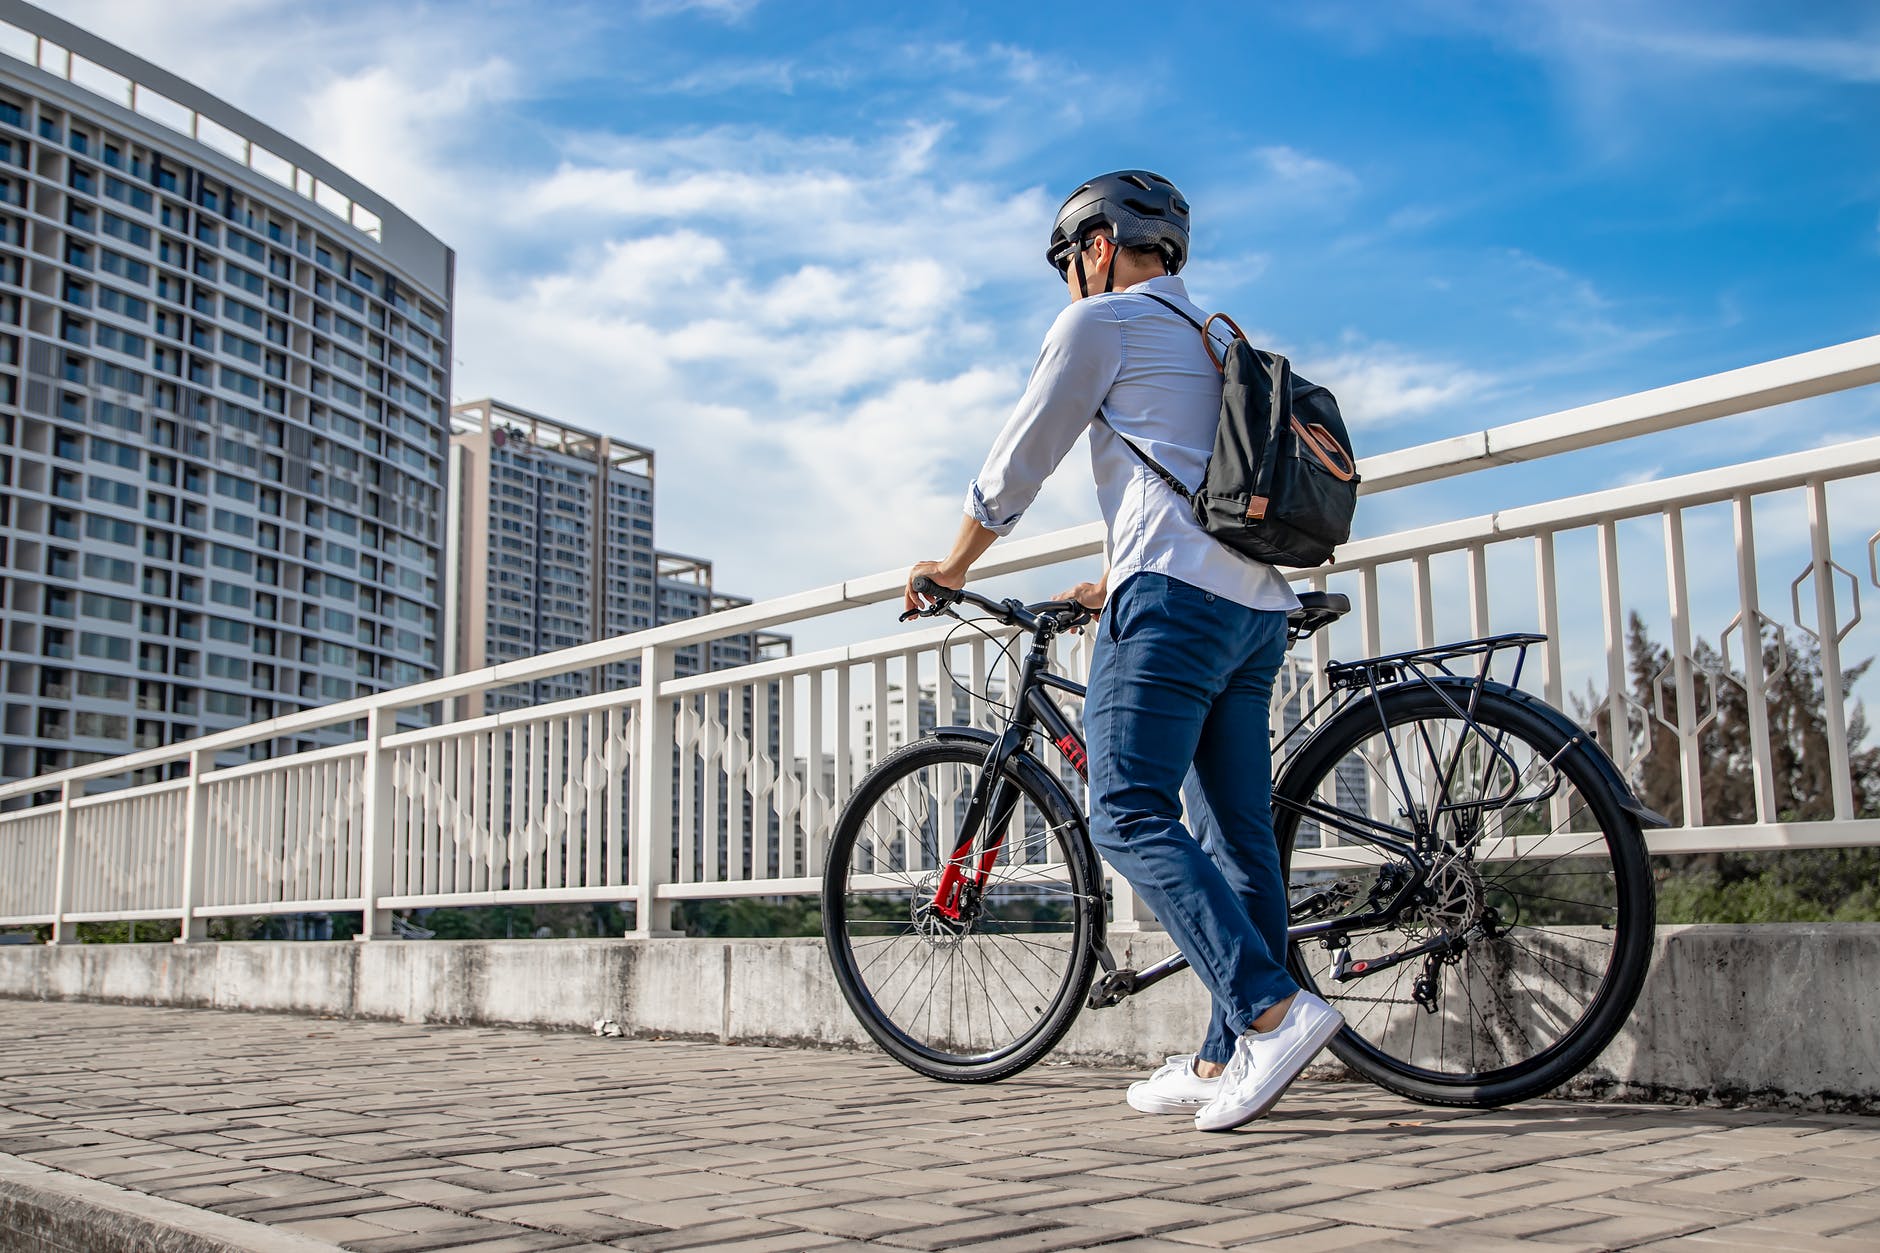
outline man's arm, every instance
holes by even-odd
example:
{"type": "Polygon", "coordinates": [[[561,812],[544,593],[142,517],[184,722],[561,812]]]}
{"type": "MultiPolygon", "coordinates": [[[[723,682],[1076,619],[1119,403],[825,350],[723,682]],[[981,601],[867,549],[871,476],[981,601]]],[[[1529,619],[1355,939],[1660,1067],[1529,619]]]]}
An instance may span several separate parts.
{"type": "Polygon", "coordinates": [[[1091,423],[1121,366],[1121,326],[1105,311],[1074,305],[1061,314],[1048,333],[1023,397],[1001,432],[968,493],[962,523],[946,560],[920,562],[911,569],[903,598],[909,611],[918,607],[911,581],[924,574],[949,587],[963,586],[971,566],[997,538],[1013,529],[1043,483],[1091,423]]]}
{"type": "Polygon", "coordinates": [[[1122,366],[1121,324],[1106,307],[1080,301],[1064,310],[1047,334],[1025,392],[991,448],[965,499],[964,511],[986,529],[1000,536],[1010,532],[1036,497],[1040,487],[1091,423],[1122,366]]]}

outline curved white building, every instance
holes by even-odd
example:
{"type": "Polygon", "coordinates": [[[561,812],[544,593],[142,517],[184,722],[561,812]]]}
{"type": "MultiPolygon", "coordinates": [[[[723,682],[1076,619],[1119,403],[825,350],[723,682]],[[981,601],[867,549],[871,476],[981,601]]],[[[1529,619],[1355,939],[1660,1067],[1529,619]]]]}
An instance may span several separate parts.
{"type": "Polygon", "coordinates": [[[193,86],[69,24],[15,0],[0,1],[0,781],[19,778],[440,674],[443,502],[449,418],[452,251],[376,194],[304,148],[193,86]]]}

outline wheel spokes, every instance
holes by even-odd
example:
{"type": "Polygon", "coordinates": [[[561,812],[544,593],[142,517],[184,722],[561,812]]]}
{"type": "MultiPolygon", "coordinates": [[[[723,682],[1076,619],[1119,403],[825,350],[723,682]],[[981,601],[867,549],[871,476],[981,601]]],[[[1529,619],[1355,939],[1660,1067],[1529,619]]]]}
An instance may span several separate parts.
{"type": "Polygon", "coordinates": [[[1012,1049],[1032,1036],[1051,1013],[1080,959],[1076,947],[1078,892],[1066,864],[1066,843],[1075,833],[1051,824],[1033,799],[1020,790],[988,863],[988,837],[982,832],[961,864],[969,888],[960,895],[958,920],[934,909],[942,874],[965,832],[964,818],[981,770],[976,762],[948,761],[927,764],[896,779],[861,817],[844,877],[843,924],[858,978],[883,1019],[913,1046],[952,1058],[988,1057],[1012,1049]]]}
{"type": "MultiPolygon", "coordinates": [[[[1424,831],[1432,875],[1418,906],[1402,911],[1389,925],[1345,933],[1344,970],[1384,967],[1344,982],[1332,977],[1339,954],[1312,940],[1300,946],[1307,972],[1323,994],[1345,1012],[1350,1032],[1369,1049],[1436,1076],[1473,1077],[1529,1062],[1561,1044],[1584,1023],[1611,972],[1619,910],[1610,843],[1573,780],[1558,764],[1518,737],[1452,717],[1421,717],[1369,736],[1333,765],[1317,790],[1321,798],[1333,792],[1363,825],[1424,831]],[[1388,958],[1446,936],[1455,943],[1389,968],[1388,958]]],[[[1297,850],[1337,866],[1294,875],[1293,898],[1325,900],[1328,885],[1337,884],[1351,899],[1334,917],[1372,911],[1409,877],[1409,868],[1320,824],[1300,824],[1297,850]]]]}

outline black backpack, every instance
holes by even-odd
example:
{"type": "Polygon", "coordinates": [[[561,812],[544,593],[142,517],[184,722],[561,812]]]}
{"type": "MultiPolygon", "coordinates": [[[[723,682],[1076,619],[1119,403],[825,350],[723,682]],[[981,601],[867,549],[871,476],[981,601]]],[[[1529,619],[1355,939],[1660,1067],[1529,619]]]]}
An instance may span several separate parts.
{"type": "Polygon", "coordinates": [[[1197,522],[1213,537],[1241,554],[1266,563],[1296,567],[1316,566],[1329,561],[1336,546],[1349,538],[1359,482],[1350,437],[1331,392],[1294,375],[1286,357],[1253,348],[1231,318],[1217,312],[1202,324],[1172,302],[1144,293],[1195,326],[1224,381],[1220,420],[1202,484],[1193,492],[1125,436],[1131,450],[1191,506],[1197,522]],[[1207,328],[1219,318],[1235,335],[1223,355],[1217,355],[1207,328]]]}

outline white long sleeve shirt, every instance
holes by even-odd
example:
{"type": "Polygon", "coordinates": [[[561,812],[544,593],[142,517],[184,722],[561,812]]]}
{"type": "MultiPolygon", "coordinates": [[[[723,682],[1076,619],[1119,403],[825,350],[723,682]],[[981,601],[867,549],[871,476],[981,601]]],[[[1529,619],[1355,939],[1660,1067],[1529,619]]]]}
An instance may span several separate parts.
{"type": "Polygon", "coordinates": [[[1011,531],[1078,437],[1088,428],[1093,476],[1104,521],[1112,591],[1136,571],[1160,572],[1250,608],[1285,611],[1299,601],[1278,569],[1235,553],[1203,531],[1187,504],[1118,438],[1125,435],[1191,489],[1199,485],[1213,445],[1221,401],[1221,378],[1194,326],[1141,292],[1152,292],[1203,320],[1207,315],[1190,301],[1179,277],[1158,276],[1119,292],[1074,301],[1057,317],[1044,342],[1024,395],[998,437],[966,497],[965,512],[1001,536],[1011,531]]]}

